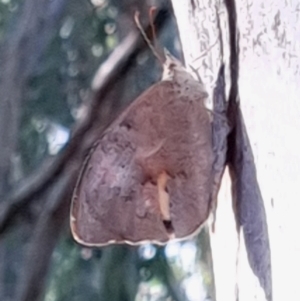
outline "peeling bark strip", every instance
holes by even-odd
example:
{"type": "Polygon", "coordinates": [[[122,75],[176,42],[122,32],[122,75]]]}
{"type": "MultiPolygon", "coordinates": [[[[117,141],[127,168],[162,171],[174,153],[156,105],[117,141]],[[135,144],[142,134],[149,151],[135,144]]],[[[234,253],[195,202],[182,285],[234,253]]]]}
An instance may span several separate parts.
{"type": "Polygon", "coordinates": [[[219,187],[221,183],[221,179],[226,165],[226,157],[228,149],[227,142],[227,137],[230,130],[229,127],[226,114],[227,114],[227,105],[225,91],[224,65],[222,65],[219,72],[216,84],[213,95],[213,113],[214,113],[212,125],[213,137],[213,149],[215,157],[214,160],[214,167],[213,165],[215,176],[214,185],[214,189],[213,202],[217,202],[217,192],[219,191],[219,187]]]}
{"type": "Polygon", "coordinates": [[[268,301],[272,301],[272,280],[269,237],[264,204],[256,176],[256,170],[253,156],[250,144],[244,123],[242,113],[239,107],[236,107],[236,116],[234,129],[230,135],[229,142],[229,158],[228,162],[232,183],[233,202],[235,203],[237,224],[239,231],[243,231],[248,257],[249,263],[254,273],[258,278],[261,286],[264,290],[268,301]]]}
{"type": "Polygon", "coordinates": [[[228,11],[228,16],[230,39],[230,63],[231,81],[232,85],[230,89],[228,112],[228,119],[232,127],[232,131],[228,137],[228,162],[232,183],[232,192],[238,231],[243,230],[248,258],[250,266],[253,272],[258,278],[261,286],[264,290],[267,300],[272,301],[272,283],[271,262],[269,238],[264,204],[257,179],[255,165],[250,143],[239,104],[238,76],[239,68],[239,58],[237,22],[236,8],[234,0],[225,0],[225,4],[228,11]]]}

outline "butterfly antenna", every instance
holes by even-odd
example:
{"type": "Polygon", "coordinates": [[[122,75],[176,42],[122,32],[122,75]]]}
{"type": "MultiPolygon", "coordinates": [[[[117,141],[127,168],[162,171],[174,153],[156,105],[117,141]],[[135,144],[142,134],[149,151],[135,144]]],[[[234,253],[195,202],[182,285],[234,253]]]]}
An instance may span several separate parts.
{"type": "Polygon", "coordinates": [[[150,25],[152,33],[152,37],[153,43],[155,48],[157,49],[157,39],[154,23],[154,14],[157,9],[155,6],[152,6],[149,10],[149,15],[150,25]]]}
{"type": "MultiPolygon", "coordinates": [[[[134,19],[137,27],[142,35],[145,41],[155,57],[156,57],[163,67],[163,61],[159,54],[155,48],[146,34],[139,20],[139,13],[137,10],[134,16],[134,19]]],[[[152,31],[153,33],[153,30],[155,34],[155,31],[153,27],[153,25],[151,25],[152,31]]]]}

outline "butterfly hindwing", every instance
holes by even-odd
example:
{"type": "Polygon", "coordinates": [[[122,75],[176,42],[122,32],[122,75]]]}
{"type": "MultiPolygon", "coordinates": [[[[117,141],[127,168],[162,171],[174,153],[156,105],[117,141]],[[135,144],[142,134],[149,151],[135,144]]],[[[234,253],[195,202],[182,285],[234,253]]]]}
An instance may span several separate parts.
{"type": "Polygon", "coordinates": [[[190,99],[179,93],[175,82],[169,81],[161,81],[150,88],[134,101],[107,130],[91,152],[86,162],[74,192],[71,214],[71,226],[73,234],[77,241],[85,245],[98,246],[113,243],[125,243],[136,244],[146,241],[150,241],[161,244],[165,243],[172,238],[182,238],[192,234],[201,226],[208,216],[210,204],[212,175],[212,155],[211,126],[208,113],[203,104],[203,100],[195,98],[190,99]]]}

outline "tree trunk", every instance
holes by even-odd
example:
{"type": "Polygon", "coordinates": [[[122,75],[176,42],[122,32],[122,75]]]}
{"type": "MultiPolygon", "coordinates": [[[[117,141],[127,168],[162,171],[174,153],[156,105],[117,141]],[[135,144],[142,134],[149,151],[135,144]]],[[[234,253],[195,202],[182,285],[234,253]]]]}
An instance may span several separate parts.
{"type": "MultiPolygon", "coordinates": [[[[299,43],[296,37],[299,23],[299,13],[296,3],[279,2],[266,4],[262,0],[250,3],[243,1],[226,1],[222,3],[210,3],[209,7],[202,1],[172,1],[180,33],[186,66],[191,65],[198,70],[211,96],[220,63],[220,42],[210,48],[218,38],[218,17],[222,31],[225,65],[228,61],[229,38],[226,6],[231,2],[236,6],[237,26],[239,33],[239,76],[238,81],[241,108],[244,116],[255,160],[258,178],[266,211],[271,248],[273,289],[273,300],[300,300],[300,293],[297,287],[300,267],[299,251],[300,243],[298,232],[300,225],[297,204],[298,189],[295,184],[300,181],[299,153],[297,147],[297,134],[300,130],[299,81],[299,59],[297,53],[299,43]],[[208,50],[203,59],[196,60],[205,50],[208,50]],[[295,272],[291,273],[291,266],[295,272]]],[[[234,300],[237,294],[240,300],[267,300],[258,280],[253,274],[249,265],[243,235],[239,236],[236,231],[235,218],[232,208],[230,180],[226,171],[218,198],[218,206],[215,232],[211,236],[217,300],[234,300]]],[[[230,83],[226,77],[228,90],[230,83]]],[[[229,16],[235,13],[229,10],[229,16]]]]}

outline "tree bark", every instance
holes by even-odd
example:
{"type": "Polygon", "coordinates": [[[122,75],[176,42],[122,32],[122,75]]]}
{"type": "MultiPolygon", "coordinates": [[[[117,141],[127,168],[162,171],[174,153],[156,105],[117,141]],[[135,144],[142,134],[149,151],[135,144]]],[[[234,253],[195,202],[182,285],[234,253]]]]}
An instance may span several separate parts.
{"type": "MultiPolygon", "coordinates": [[[[232,80],[228,67],[232,68],[231,53],[229,46],[231,42],[229,18],[236,17],[237,41],[236,48],[239,53],[239,76],[237,80],[240,102],[254,156],[257,176],[266,213],[265,221],[268,226],[272,264],[272,273],[269,277],[273,282],[273,300],[296,300],[300,298],[297,282],[300,265],[298,231],[299,227],[297,194],[299,194],[297,186],[300,176],[299,162],[300,158],[296,136],[300,129],[299,117],[300,109],[298,102],[299,88],[299,58],[295,50],[299,48],[299,43],[296,37],[299,20],[299,13],[294,3],[266,3],[259,1],[250,4],[245,1],[226,1],[205,6],[204,1],[172,1],[181,37],[186,65],[192,64],[196,68],[193,60],[202,54],[201,44],[207,50],[219,34],[215,32],[218,17],[222,33],[224,61],[227,68],[225,73],[227,97],[232,80]],[[233,4],[237,10],[231,9],[233,4]]],[[[218,198],[218,206],[215,233],[211,233],[212,248],[217,300],[272,300],[272,284],[262,283],[254,274],[251,268],[251,259],[247,253],[247,237],[243,234],[246,228],[242,228],[240,233],[236,233],[236,208],[233,210],[231,184],[228,172],[225,172],[218,198]],[[269,292],[262,290],[264,286],[269,288],[269,292]]],[[[218,44],[207,51],[203,65],[199,69],[210,96],[220,62],[219,55],[222,49],[218,44]]],[[[258,261],[259,265],[264,260],[263,256],[258,261]]],[[[254,209],[249,203],[248,211],[254,209]]],[[[262,224],[261,232],[265,231],[262,224]]]]}

